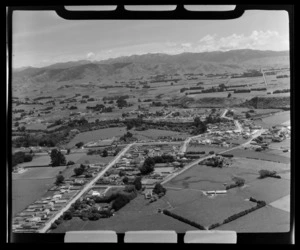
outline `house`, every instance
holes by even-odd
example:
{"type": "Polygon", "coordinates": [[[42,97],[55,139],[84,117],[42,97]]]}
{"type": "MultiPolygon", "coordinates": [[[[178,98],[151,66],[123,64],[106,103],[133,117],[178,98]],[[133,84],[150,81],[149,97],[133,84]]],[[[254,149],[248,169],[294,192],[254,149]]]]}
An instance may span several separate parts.
{"type": "MultiPolygon", "coordinates": [[[[59,199],[63,196],[61,194],[57,194],[53,196],[53,199],[59,199]]],[[[48,202],[47,201],[47,203],[48,203],[48,202]]]]}

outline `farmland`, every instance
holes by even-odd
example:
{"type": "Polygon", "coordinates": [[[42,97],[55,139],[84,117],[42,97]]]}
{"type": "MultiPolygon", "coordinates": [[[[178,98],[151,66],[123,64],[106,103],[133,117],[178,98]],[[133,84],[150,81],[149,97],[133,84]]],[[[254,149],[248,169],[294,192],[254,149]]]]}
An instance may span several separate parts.
{"type": "Polygon", "coordinates": [[[14,215],[19,212],[20,212],[24,209],[30,204],[32,203],[46,193],[48,189],[52,186],[55,180],[55,178],[48,178],[46,179],[21,179],[13,180],[12,185],[12,211],[13,215],[14,215]]]}
{"type": "MultiPolygon", "coordinates": [[[[261,71],[265,66],[262,51],[252,56],[261,63],[243,64],[253,52],[246,50],[240,55],[240,50],[229,55],[222,51],[222,57],[215,61],[216,54],[207,62],[201,61],[198,54],[192,56],[188,53],[173,57],[157,54],[131,57],[130,62],[114,60],[102,63],[82,62],[74,68],[72,64],[64,68],[63,63],[50,68],[30,68],[25,72],[18,73],[14,84],[13,147],[22,152],[14,156],[19,160],[13,171],[20,174],[13,173],[13,213],[21,212],[28,205],[37,200],[40,208],[30,208],[22,215],[24,220],[14,225],[18,232],[39,226],[42,219],[45,227],[36,231],[43,232],[60,233],[73,230],[114,230],[119,233],[131,230],[174,230],[180,233],[190,230],[197,230],[184,219],[207,227],[215,223],[222,223],[226,219],[260,204],[264,207],[221,226],[216,226],[216,230],[235,230],[239,232],[285,231],[289,223],[291,175],[290,162],[290,129],[287,123],[290,119],[289,89],[290,77],[278,78],[276,74],[266,76],[266,85],[261,71]],[[51,161],[49,152],[55,148],[60,150],[69,164],[61,167],[48,167],[51,161]],[[104,189],[107,196],[122,190],[117,196],[121,201],[120,207],[113,202],[100,204],[104,189]],[[279,177],[260,178],[260,170],[276,171],[279,177]],[[163,209],[185,218],[181,221],[164,214],[163,209]],[[64,177],[54,183],[59,173],[64,177]],[[215,155],[225,150],[227,155],[215,155]],[[55,211],[57,217],[53,218],[49,215],[55,211]],[[282,128],[274,127],[280,124],[286,124],[282,128]]],[[[288,61],[285,54],[280,60],[282,73],[287,73],[288,61]]],[[[58,160],[63,158],[56,150],[58,160]]],[[[210,57],[210,52],[201,56],[210,57]]]]}
{"type": "Polygon", "coordinates": [[[92,141],[102,140],[105,139],[109,139],[115,136],[121,136],[126,133],[126,127],[122,128],[116,127],[118,128],[112,128],[102,129],[91,131],[81,133],[77,135],[68,143],[67,147],[74,147],[76,143],[81,142],[86,143],[92,141]]]}
{"type": "Polygon", "coordinates": [[[291,162],[290,161],[289,157],[286,157],[281,155],[269,154],[266,152],[257,152],[248,150],[240,149],[234,149],[230,151],[227,152],[231,154],[232,154],[236,157],[243,157],[252,159],[256,159],[274,162],[279,162],[287,164],[291,162]]]}
{"type": "Polygon", "coordinates": [[[115,216],[97,221],[82,221],[81,219],[75,218],[65,223],[60,224],[57,229],[50,232],[55,233],[63,233],[67,231],[76,230],[113,230],[119,233],[123,233],[130,230],[174,230],[179,233],[184,232],[188,230],[194,230],[197,229],[184,223],[173,219],[169,217],[162,214],[157,213],[157,208],[166,207],[168,206],[162,199],[154,203],[147,205],[147,201],[145,201],[143,196],[139,196],[133,200],[123,208],[115,214],[115,216]]]}
{"type": "Polygon", "coordinates": [[[252,233],[250,232],[257,233],[271,233],[284,232],[288,232],[290,228],[290,213],[281,210],[270,206],[266,206],[242,217],[237,220],[227,223],[217,228],[217,230],[231,230],[235,231],[239,233],[252,233]]]}

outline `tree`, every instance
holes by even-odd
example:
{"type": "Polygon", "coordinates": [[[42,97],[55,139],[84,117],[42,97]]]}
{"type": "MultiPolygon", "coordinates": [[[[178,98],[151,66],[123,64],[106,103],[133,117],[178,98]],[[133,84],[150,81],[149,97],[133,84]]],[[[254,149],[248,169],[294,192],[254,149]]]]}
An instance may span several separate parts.
{"type": "Polygon", "coordinates": [[[150,157],[148,157],[144,162],[143,166],[140,168],[140,172],[144,175],[151,173],[154,169],[155,161],[150,157]]]}
{"type": "Polygon", "coordinates": [[[74,145],[78,148],[80,148],[85,144],[83,142],[79,142],[76,144],[74,145]]]}
{"type": "Polygon", "coordinates": [[[126,175],[126,172],[122,170],[119,172],[119,176],[121,177],[126,175]]]}
{"type": "Polygon", "coordinates": [[[116,211],[117,211],[128,203],[130,202],[130,200],[127,196],[123,195],[118,195],[117,197],[112,204],[112,208],[116,211]]]}
{"type": "Polygon", "coordinates": [[[70,149],[67,149],[67,154],[70,154],[70,149]]]}
{"type": "Polygon", "coordinates": [[[51,160],[51,164],[53,167],[57,166],[66,165],[66,160],[64,155],[58,150],[57,149],[53,149],[51,152],[51,156],[50,154],[51,160]]]}
{"type": "Polygon", "coordinates": [[[106,149],[104,149],[102,153],[102,157],[107,157],[108,155],[108,153],[106,149]]]}
{"type": "Polygon", "coordinates": [[[133,185],[126,185],[124,189],[124,191],[130,193],[131,192],[135,192],[136,190],[135,186],[133,185]]]}
{"type": "Polygon", "coordinates": [[[246,118],[249,119],[251,118],[251,115],[247,112],[245,115],[246,118]]]}
{"type": "Polygon", "coordinates": [[[72,161],[68,161],[67,164],[67,166],[76,164],[72,161]]]}
{"type": "Polygon", "coordinates": [[[69,211],[65,211],[67,212],[64,212],[62,217],[64,221],[65,220],[71,220],[72,218],[73,217],[71,212],[69,211]]]}
{"type": "Polygon", "coordinates": [[[132,133],[128,132],[127,131],[126,137],[130,138],[134,135],[132,133]]]}
{"type": "Polygon", "coordinates": [[[18,127],[19,126],[19,122],[17,120],[15,123],[15,127],[18,127]]]}
{"type": "Polygon", "coordinates": [[[228,93],[227,99],[228,98],[232,97],[231,96],[231,93],[228,93]]]}
{"type": "Polygon", "coordinates": [[[127,184],[129,180],[127,176],[125,176],[122,180],[124,184],[127,184]]]}
{"type": "Polygon", "coordinates": [[[141,176],[140,178],[139,176],[135,178],[133,182],[133,186],[134,185],[136,190],[141,190],[142,189],[141,176]]]}
{"type": "Polygon", "coordinates": [[[154,188],[153,191],[153,193],[158,194],[162,193],[165,194],[166,192],[166,188],[165,188],[159,183],[157,183],[154,188]]]}
{"type": "Polygon", "coordinates": [[[26,129],[25,126],[21,126],[23,127],[19,127],[19,131],[21,132],[25,132],[26,129]]]}
{"type": "Polygon", "coordinates": [[[76,168],[73,170],[76,176],[82,175],[84,172],[86,168],[86,166],[82,164],[81,164],[79,168],[76,168]]]}
{"type": "Polygon", "coordinates": [[[115,102],[117,102],[117,106],[120,108],[125,107],[127,106],[127,102],[124,98],[120,98],[115,102]]]}
{"type": "Polygon", "coordinates": [[[271,177],[275,176],[277,173],[276,171],[262,170],[259,171],[260,176],[259,178],[263,179],[261,178],[271,177]]]}
{"type": "Polygon", "coordinates": [[[127,123],[126,127],[127,125],[126,129],[129,130],[130,130],[135,126],[131,123],[127,123]]]}
{"type": "Polygon", "coordinates": [[[64,176],[60,174],[58,175],[57,175],[56,179],[55,184],[58,185],[62,184],[64,181],[64,176]]]}

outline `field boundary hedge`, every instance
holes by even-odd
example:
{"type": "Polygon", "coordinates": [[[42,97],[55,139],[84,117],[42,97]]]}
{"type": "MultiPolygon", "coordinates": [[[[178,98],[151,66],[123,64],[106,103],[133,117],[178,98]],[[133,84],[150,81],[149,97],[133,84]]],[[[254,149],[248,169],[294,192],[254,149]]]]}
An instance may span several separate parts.
{"type": "Polygon", "coordinates": [[[213,229],[222,225],[228,223],[237,219],[241,217],[246,215],[247,214],[252,212],[265,206],[266,206],[266,202],[265,201],[261,201],[253,199],[253,198],[249,200],[257,203],[257,205],[249,209],[247,209],[238,213],[234,214],[235,215],[230,216],[224,220],[224,221],[220,223],[216,223],[209,226],[208,229],[209,230],[213,229]]]}
{"type": "Polygon", "coordinates": [[[163,214],[164,214],[180,221],[190,225],[197,228],[201,230],[208,230],[205,227],[200,224],[183,217],[171,212],[168,210],[163,210],[163,214]]]}

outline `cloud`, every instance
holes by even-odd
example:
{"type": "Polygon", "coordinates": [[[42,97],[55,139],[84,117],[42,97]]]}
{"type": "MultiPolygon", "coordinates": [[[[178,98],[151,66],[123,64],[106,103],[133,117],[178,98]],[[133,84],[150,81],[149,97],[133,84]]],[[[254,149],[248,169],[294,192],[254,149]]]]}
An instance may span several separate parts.
{"type": "Polygon", "coordinates": [[[217,38],[216,35],[207,35],[198,41],[197,46],[193,49],[198,52],[207,51],[225,50],[242,49],[255,49],[262,50],[266,49],[275,50],[281,50],[282,48],[277,46],[280,44],[286,44],[287,38],[280,36],[278,32],[269,30],[265,31],[260,31],[254,30],[250,35],[246,36],[243,34],[234,34],[224,37],[217,38]]]}
{"type": "Polygon", "coordinates": [[[182,43],[181,46],[185,48],[189,48],[193,45],[190,43],[182,43]]]}
{"type": "Polygon", "coordinates": [[[86,57],[88,60],[92,60],[95,59],[96,55],[92,52],[89,52],[86,56],[86,57]]]}

